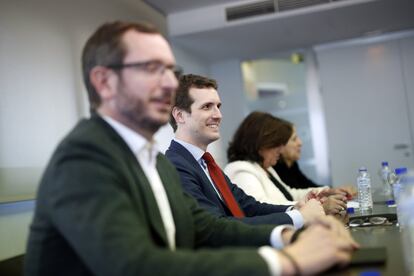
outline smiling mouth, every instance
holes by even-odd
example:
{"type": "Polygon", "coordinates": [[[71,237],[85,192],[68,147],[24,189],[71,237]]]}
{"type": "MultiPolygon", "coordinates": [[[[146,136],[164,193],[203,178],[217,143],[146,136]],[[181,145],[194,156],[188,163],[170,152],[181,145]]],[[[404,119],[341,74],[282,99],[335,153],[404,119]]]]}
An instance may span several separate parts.
{"type": "Polygon", "coordinates": [[[207,126],[212,129],[218,129],[219,128],[219,124],[208,124],[207,126]]]}

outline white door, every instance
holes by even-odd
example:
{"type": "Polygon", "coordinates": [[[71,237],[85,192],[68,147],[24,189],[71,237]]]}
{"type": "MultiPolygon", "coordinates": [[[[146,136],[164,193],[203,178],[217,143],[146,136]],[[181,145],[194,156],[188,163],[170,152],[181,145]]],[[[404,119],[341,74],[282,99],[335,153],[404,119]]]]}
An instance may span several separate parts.
{"type": "Polygon", "coordinates": [[[388,161],[392,168],[405,166],[414,169],[412,130],[414,119],[410,110],[413,106],[414,92],[414,47],[410,47],[414,42],[414,37],[410,38],[387,40],[372,42],[362,40],[342,45],[316,48],[319,66],[321,86],[327,125],[328,143],[331,172],[334,186],[346,183],[355,183],[358,167],[366,166],[370,172],[375,186],[379,186],[379,178],[377,174],[380,167],[381,161],[388,161]]]}

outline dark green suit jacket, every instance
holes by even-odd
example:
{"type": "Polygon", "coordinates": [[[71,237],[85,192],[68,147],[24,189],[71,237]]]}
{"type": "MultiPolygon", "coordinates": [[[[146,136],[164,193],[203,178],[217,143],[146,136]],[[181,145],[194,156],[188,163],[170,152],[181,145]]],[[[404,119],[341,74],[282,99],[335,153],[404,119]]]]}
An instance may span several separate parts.
{"type": "Polygon", "coordinates": [[[268,274],[267,265],[257,253],[257,246],[268,244],[272,226],[249,226],[240,222],[217,218],[199,208],[195,201],[183,193],[176,170],[162,154],[157,156],[157,168],[169,199],[176,228],[176,251],[169,250],[161,217],[149,183],[135,157],[121,137],[103,120],[96,115],[90,119],[81,121],[60,144],[53,155],[40,183],[34,219],[31,226],[25,262],[25,271],[26,275],[174,275],[261,275],[268,274]]]}

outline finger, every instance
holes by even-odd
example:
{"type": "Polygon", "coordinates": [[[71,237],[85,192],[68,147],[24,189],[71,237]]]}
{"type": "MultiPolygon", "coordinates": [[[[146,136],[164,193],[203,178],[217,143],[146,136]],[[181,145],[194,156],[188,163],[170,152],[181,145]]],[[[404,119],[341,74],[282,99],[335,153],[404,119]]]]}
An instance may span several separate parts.
{"type": "Polygon", "coordinates": [[[333,189],[327,188],[325,188],[321,190],[316,194],[319,194],[317,195],[321,197],[324,196],[328,196],[333,194],[333,189]]]}
{"type": "Polygon", "coordinates": [[[340,216],[340,213],[341,211],[335,208],[328,208],[327,213],[327,214],[335,216],[337,215],[340,216]]]}
{"type": "Polygon", "coordinates": [[[344,251],[340,251],[335,254],[335,255],[337,262],[337,263],[339,267],[343,267],[347,265],[348,265],[351,260],[352,256],[352,252],[344,251]]]}
{"type": "Polygon", "coordinates": [[[339,223],[335,226],[335,230],[339,237],[348,243],[353,248],[351,249],[356,249],[360,247],[360,246],[353,238],[350,233],[348,229],[347,229],[340,223],[339,223]]]}
{"type": "Polygon", "coordinates": [[[344,188],[339,188],[339,190],[343,193],[345,193],[345,195],[347,198],[348,199],[352,199],[354,195],[355,195],[357,194],[350,189],[344,188]]]}
{"type": "Polygon", "coordinates": [[[323,206],[326,211],[330,213],[337,213],[341,211],[342,207],[338,206],[340,205],[332,204],[332,202],[326,202],[323,206]]]}
{"type": "Polygon", "coordinates": [[[341,211],[345,209],[346,209],[347,205],[347,203],[341,200],[335,199],[332,200],[334,205],[340,209],[341,211]]]}
{"type": "Polygon", "coordinates": [[[316,218],[313,224],[316,226],[322,227],[326,229],[331,229],[332,227],[332,223],[330,219],[330,216],[322,216],[317,218],[316,218]]]}
{"type": "Polygon", "coordinates": [[[318,197],[318,193],[313,190],[312,190],[308,192],[306,196],[306,197],[308,200],[313,199],[318,197]]]}
{"type": "Polygon", "coordinates": [[[325,202],[324,207],[324,209],[328,211],[329,213],[334,214],[345,211],[347,205],[340,201],[335,201],[331,199],[329,201],[325,202]]]}
{"type": "Polygon", "coordinates": [[[355,242],[356,241],[344,239],[340,238],[336,238],[335,243],[336,241],[336,246],[337,250],[344,251],[342,252],[347,252],[351,253],[355,251],[356,247],[354,246],[358,246],[360,245],[355,242]]]}
{"type": "Polygon", "coordinates": [[[330,198],[344,202],[348,201],[347,200],[347,197],[341,194],[335,194],[328,197],[330,198]]]}

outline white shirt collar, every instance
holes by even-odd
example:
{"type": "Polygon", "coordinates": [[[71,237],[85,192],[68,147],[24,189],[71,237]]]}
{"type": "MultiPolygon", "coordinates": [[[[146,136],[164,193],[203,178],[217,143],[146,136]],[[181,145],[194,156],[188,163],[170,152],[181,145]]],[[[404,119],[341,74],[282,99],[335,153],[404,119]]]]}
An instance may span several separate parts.
{"type": "Polygon", "coordinates": [[[201,160],[204,153],[205,153],[204,150],[203,150],[196,146],[192,144],[188,143],[176,138],[173,138],[173,140],[180,144],[187,149],[196,160],[200,162],[200,158],[201,160]]]}
{"type": "Polygon", "coordinates": [[[158,145],[155,140],[149,141],[141,135],[119,122],[115,120],[108,116],[101,116],[123,139],[134,154],[138,153],[145,149],[149,149],[150,147],[151,153],[151,157],[149,158],[155,159],[156,155],[160,152],[158,145]]]}

